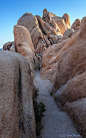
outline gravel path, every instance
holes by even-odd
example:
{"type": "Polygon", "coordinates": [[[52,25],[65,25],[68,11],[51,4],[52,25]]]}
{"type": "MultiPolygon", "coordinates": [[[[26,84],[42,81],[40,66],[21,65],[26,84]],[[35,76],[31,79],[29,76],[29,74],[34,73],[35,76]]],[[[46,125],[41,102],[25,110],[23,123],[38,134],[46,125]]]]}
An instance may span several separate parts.
{"type": "Polygon", "coordinates": [[[34,83],[37,88],[39,88],[39,95],[37,100],[39,101],[37,102],[43,102],[46,108],[45,115],[42,119],[42,124],[44,125],[44,129],[41,132],[41,134],[42,138],[82,138],[75,128],[69,117],[66,112],[60,110],[58,106],[56,104],[54,100],[51,96],[49,92],[50,88],[51,90],[52,85],[49,80],[42,80],[40,76],[40,73],[37,69],[35,78],[34,83]]]}

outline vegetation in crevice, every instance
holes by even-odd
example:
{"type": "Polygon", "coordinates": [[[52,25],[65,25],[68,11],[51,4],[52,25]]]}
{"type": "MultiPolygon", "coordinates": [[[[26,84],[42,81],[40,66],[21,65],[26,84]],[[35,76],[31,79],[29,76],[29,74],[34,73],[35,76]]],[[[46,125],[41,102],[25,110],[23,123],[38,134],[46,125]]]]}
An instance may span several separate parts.
{"type": "Polygon", "coordinates": [[[45,110],[46,112],[45,106],[42,102],[38,103],[37,100],[38,93],[39,89],[35,88],[35,92],[34,105],[34,109],[36,122],[36,136],[40,136],[41,130],[45,127],[41,124],[41,120],[44,115],[45,110]]]}

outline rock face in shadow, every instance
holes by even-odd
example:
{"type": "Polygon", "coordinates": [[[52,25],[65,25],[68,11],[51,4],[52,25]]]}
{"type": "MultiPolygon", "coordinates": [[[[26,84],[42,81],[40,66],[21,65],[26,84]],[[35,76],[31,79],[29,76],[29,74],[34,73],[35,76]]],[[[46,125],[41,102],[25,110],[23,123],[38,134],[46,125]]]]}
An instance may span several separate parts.
{"type": "Polygon", "coordinates": [[[34,88],[33,81],[31,77],[31,73],[29,65],[26,59],[21,55],[17,53],[13,52],[1,51],[0,54],[0,138],[36,138],[35,131],[35,120],[33,108],[33,102],[34,88]]]}
{"type": "Polygon", "coordinates": [[[15,51],[15,45],[13,40],[12,42],[8,42],[3,45],[3,50],[8,51],[16,52],[15,51]]]}

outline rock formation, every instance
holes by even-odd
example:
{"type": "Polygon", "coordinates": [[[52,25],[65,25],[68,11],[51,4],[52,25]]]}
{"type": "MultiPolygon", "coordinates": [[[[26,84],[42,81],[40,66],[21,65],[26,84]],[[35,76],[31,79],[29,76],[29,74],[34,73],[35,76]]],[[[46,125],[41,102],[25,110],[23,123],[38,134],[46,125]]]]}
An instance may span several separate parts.
{"type": "Polygon", "coordinates": [[[12,42],[8,42],[3,45],[3,50],[8,51],[16,52],[15,51],[15,45],[13,40],[12,42]]]}
{"type": "MultiPolygon", "coordinates": [[[[67,112],[74,122],[75,125],[77,129],[81,134],[84,138],[86,137],[86,121],[85,116],[86,116],[85,112],[86,96],[86,85],[85,87],[86,81],[86,60],[85,62],[86,56],[86,18],[85,16],[82,20],[76,19],[70,28],[70,20],[69,15],[65,13],[62,17],[60,17],[44,9],[43,12],[43,16],[41,17],[37,15],[35,16],[30,13],[26,13],[18,20],[17,25],[14,26],[14,38],[15,48],[16,52],[17,52],[23,55],[22,58],[22,62],[26,62],[28,70],[30,64],[31,74],[32,75],[29,74],[30,79],[33,86],[33,83],[30,77],[34,78],[35,72],[35,68],[41,69],[41,74],[42,79],[47,79],[51,81],[53,85],[52,91],[51,92],[53,96],[54,99],[59,107],[63,110],[67,111],[67,112]],[[28,60],[28,64],[24,58],[24,57],[28,60]],[[85,123],[83,123],[84,121],[85,119],[85,123]]],[[[24,70],[20,69],[22,68],[26,69],[21,61],[20,58],[18,60],[19,54],[18,56],[14,58],[15,53],[11,61],[15,61],[15,65],[17,69],[18,70],[22,73],[24,70]],[[16,61],[14,60],[17,59],[16,61]]],[[[10,50],[11,52],[12,46],[12,42],[4,45],[3,49],[6,50],[10,50]]],[[[18,132],[14,135],[22,135],[18,127],[18,132]]],[[[17,117],[15,114],[14,119],[16,116],[16,122],[19,118],[18,114],[17,117]]],[[[24,108],[20,107],[20,103],[18,103],[19,107],[23,109],[24,108]]],[[[17,81],[19,76],[19,72],[17,71],[18,72],[17,81]]],[[[17,126],[15,124],[15,129],[13,130],[16,130],[17,126]]],[[[33,138],[35,137],[35,133],[33,133],[33,138]]],[[[23,107],[23,105],[21,99],[19,99],[22,104],[23,107]]],[[[18,109],[15,111],[14,109],[14,113],[18,111],[18,109]]],[[[7,65],[10,61],[10,58],[8,63],[8,61],[7,60],[7,65]]],[[[29,91],[28,85],[26,88],[29,91]]],[[[15,108],[16,110],[16,104],[14,104],[15,108]]],[[[26,135],[28,132],[28,130],[26,130],[26,135]]],[[[20,82],[16,87],[21,84],[20,82]]],[[[15,74],[13,69],[12,71],[14,72],[11,72],[15,74]]],[[[25,82],[27,80],[27,74],[25,82]]],[[[31,132],[31,138],[32,136],[32,130],[31,132]]],[[[10,56],[9,52],[7,54],[10,56]]],[[[33,91],[32,88],[30,92],[33,91]]],[[[6,90],[7,94],[9,93],[6,90]]],[[[22,122],[19,123],[22,125],[22,122]]],[[[32,124],[29,126],[32,127],[32,124]]],[[[25,128],[27,125],[26,123],[25,128]]],[[[25,114],[25,109],[24,112],[25,114]]],[[[32,114],[32,109],[31,112],[32,114]]]]}
{"type": "Polygon", "coordinates": [[[18,21],[17,24],[25,27],[28,29],[31,35],[32,41],[34,46],[36,46],[41,39],[42,41],[42,36],[43,38],[42,34],[41,30],[40,30],[38,22],[36,17],[34,16],[30,13],[28,13],[24,14],[18,21]]]}
{"type": "Polygon", "coordinates": [[[33,77],[35,73],[34,69],[34,65],[35,63],[34,62],[34,58],[35,54],[34,53],[34,49],[30,34],[28,30],[28,29],[23,26],[16,25],[15,27],[14,25],[14,33],[15,47],[16,51],[24,56],[25,56],[26,60],[27,59],[31,69],[31,73],[33,77]]]}
{"type": "Polygon", "coordinates": [[[36,138],[35,129],[35,120],[33,108],[33,100],[34,88],[33,81],[31,77],[31,73],[29,65],[26,59],[21,55],[15,52],[1,51],[0,54],[0,94],[0,138],[36,138]]]}
{"type": "Polygon", "coordinates": [[[78,30],[80,30],[81,20],[80,19],[76,19],[73,24],[72,23],[71,29],[78,30]]]}
{"type": "MultiPolygon", "coordinates": [[[[85,124],[86,126],[86,121],[83,123],[84,120],[82,119],[86,116],[85,115],[86,91],[85,81],[86,75],[86,62],[85,60],[86,56],[85,52],[86,46],[86,17],[84,17],[81,22],[80,31],[77,32],[73,34],[73,31],[71,38],[68,38],[64,40],[60,43],[55,45],[50,46],[43,54],[42,62],[41,77],[44,79],[49,79],[53,82],[53,86],[52,93],[53,91],[53,96],[58,106],[63,110],[67,111],[70,116],[74,122],[77,129],[82,135],[85,138],[86,136],[86,131],[85,124]]],[[[63,37],[64,39],[64,34],[63,37]]]]}
{"type": "Polygon", "coordinates": [[[63,35],[63,39],[65,39],[69,38],[73,35],[74,31],[73,29],[69,29],[65,31],[63,35]]]}

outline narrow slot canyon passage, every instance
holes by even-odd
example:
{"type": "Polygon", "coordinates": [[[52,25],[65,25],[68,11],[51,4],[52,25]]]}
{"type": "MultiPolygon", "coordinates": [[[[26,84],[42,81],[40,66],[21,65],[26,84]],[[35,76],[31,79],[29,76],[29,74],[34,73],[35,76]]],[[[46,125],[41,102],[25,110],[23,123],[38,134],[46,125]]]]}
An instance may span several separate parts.
{"type": "Polygon", "coordinates": [[[66,112],[61,110],[56,104],[52,96],[50,95],[49,90],[51,89],[52,85],[50,81],[48,80],[42,80],[42,78],[40,76],[40,71],[37,70],[36,73],[34,81],[35,87],[39,89],[37,101],[40,102],[44,103],[46,110],[44,113],[45,116],[42,119],[42,124],[44,127],[44,128],[41,132],[41,137],[44,138],[82,138],[78,132],[77,131],[69,117],[66,112]]]}

